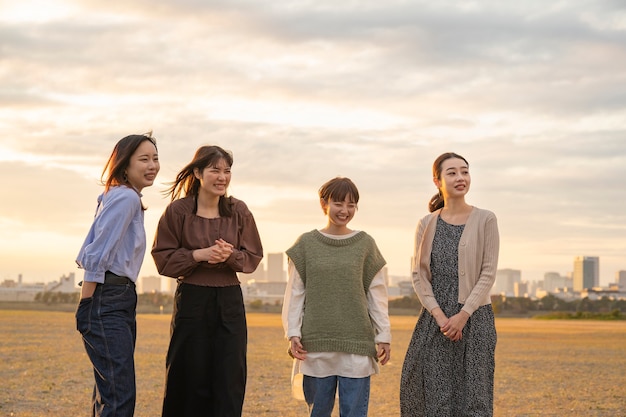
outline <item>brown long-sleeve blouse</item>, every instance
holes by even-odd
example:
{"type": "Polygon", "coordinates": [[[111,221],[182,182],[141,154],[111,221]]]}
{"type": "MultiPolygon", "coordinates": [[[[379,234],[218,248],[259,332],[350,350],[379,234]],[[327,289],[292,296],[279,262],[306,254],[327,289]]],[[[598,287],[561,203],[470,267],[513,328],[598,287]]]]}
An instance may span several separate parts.
{"type": "Polygon", "coordinates": [[[236,272],[250,273],[256,269],[263,256],[261,240],[252,214],[244,202],[230,197],[233,205],[232,217],[205,218],[196,215],[196,197],[185,197],[169,203],[159,222],[151,253],[160,274],[182,280],[186,283],[203,286],[222,287],[240,284],[236,272]],[[192,255],[193,250],[212,246],[219,237],[233,245],[233,253],[225,262],[217,264],[195,261],[192,255]]]}

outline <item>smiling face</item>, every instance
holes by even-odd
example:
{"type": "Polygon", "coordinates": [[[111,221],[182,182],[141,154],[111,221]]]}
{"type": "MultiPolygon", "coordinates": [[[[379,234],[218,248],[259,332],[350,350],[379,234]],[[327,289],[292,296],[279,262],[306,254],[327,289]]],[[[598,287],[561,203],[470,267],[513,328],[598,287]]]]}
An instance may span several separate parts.
{"type": "Polygon", "coordinates": [[[231,179],[231,168],[225,159],[220,158],[214,166],[207,166],[201,171],[198,169],[194,170],[194,175],[200,182],[200,187],[199,192],[208,194],[209,196],[216,197],[223,196],[225,195],[231,179]]]}
{"type": "Polygon", "coordinates": [[[321,198],[320,202],[323,210],[327,217],[328,222],[327,227],[330,231],[339,232],[347,230],[347,226],[354,216],[357,209],[357,204],[351,196],[347,195],[343,201],[336,201],[331,198],[326,201],[321,198]]]}
{"type": "Polygon", "coordinates": [[[144,140],[137,148],[130,158],[129,163],[125,171],[125,175],[129,184],[135,188],[139,193],[144,188],[152,185],[160,169],[160,165],[157,150],[154,144],[149,140],[144,140]]]}
{"type": "Polygon", "coordinates": [[[449,158],[441,163],[441,171],[439,178],[434,178],[433,180],[435,184],[440,190],[445,199],[454,198],[463,198],[469,190],[471,181],[468,164],[463,159],[455,158],[449,158]]]}

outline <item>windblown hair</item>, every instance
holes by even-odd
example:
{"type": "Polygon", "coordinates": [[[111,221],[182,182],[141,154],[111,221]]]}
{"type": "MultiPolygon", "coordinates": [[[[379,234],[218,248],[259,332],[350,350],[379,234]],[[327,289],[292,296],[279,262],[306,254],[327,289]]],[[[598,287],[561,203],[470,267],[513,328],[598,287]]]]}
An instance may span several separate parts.
{"type": "MultiPolygon", "coordinates": [[[[101,184],[105,186],[105,194],[112,187],[123,185],[129,186],[128,180],[125,173],[130,163],[130,159],[139,146],[145,141],[149,141],[157,148],[156,139],[151,136],[152,132],[141,135],[129,135],[119,140],[115,146],[102,172],[100,180],[101,184]]],[[[142,209],[146,211],[146,207],[142,205],[142,209]]]]}
{"type": "MultiPolygon", "coordinates": [[[[198,148],[191,162],[184,167],[177,175],[175,180],[169,188],[165,192],[166,195],[170,195],[171,201],[186,196],[193,196],[197,198],[201,184],[200,180],[196,178],[194,172],[196,169],[200,172],[209,167],[216,167],[220,160],[224,160],[229,167],[232,167],[233,161],[233,157],[231,153],[215,145],[210,145],[198,148]]],[[[233,211],[231,199],[225,194],[219,198],[218,208],[221,217],[230,217],[233,211]]]]}

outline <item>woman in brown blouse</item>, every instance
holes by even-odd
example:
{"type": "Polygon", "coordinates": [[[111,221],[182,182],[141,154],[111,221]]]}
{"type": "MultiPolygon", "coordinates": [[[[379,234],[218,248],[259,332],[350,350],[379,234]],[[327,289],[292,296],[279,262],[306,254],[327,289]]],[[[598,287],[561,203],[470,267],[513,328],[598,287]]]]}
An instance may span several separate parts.
{"type": "Polygon", "coordinates": [[[166,360],[166,382],[162,416],[241,416],[246,380],[247,327],[242,294],[236,272],[251,273],[256,269],[263,255],[261,242],[253,216],[243,201],[226,196],[231,177],[232,155],[217,146],[204,146],[198,149],[192,161],[180,171],[168,192],[172,200],[159,221],[152,252],[159,273],[178,280],[171,326],[171,338],[166,360]]]}

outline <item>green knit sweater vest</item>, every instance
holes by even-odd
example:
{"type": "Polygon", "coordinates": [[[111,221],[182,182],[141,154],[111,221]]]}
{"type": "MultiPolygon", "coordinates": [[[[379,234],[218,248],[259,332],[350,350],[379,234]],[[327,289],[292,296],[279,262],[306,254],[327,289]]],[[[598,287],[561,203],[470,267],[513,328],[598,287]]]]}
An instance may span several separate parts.
{"type": "Polygon", "coordinates": [[[373,238],[364,232],[359,232],[353,236],[343,239],[327,238],[316,229],[300,236],[294,245],[285,252],[293,263],[305,285],[305,303],[303,321],[301,330],[303,347],[310,352],[345,352],[376,358],[376,349],[374,339],[374,331],[368,311],[367,292],[374,277],[386,263],[379,251],[373,238]]]}

